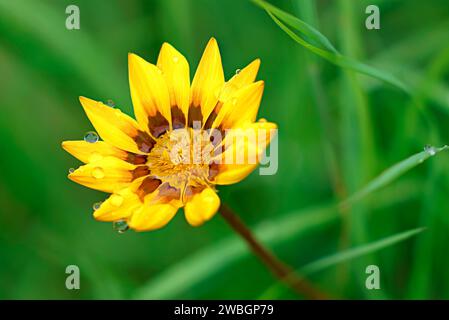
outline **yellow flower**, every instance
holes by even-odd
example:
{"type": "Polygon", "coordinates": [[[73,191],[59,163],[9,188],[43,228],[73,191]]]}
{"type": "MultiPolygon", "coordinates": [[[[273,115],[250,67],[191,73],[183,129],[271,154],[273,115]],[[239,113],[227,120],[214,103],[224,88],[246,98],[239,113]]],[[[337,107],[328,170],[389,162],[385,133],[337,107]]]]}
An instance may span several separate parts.
{"type": "Polygon", "coordinates": [[[136,121],[119,110],[99,102],[80,96],[80,101],[89,119],[103,141],[66,141],[61,144],[64,149],[86,164],[69,174],[70,179],[84,186],[113,194],[94,211],[94,218],[101,221],[126,222],[129,227],[137,231],[152,230],[165,226],[173,217],[180,207],[184,207],[185,217],[192,226],[198,226],[210,219],[218,210],[221,203],[214,186],[237,183],[254,170],[273,134],[276,124],[262,120],[255,122],[264,87],[264,81],[255,81],[260,63],[258,58],[225,82],[219,49],[215,39],[211,38],[203,54],[192,82],[190,83],[189,65],[185,57],[168,43],[162,45],[156,66],[133,54],[129,54],[129,83],[136,121]],[[263,139],[235,139],[239,134],[227,134],[236,128],[249,132],[254,131],[263,132],[263,139]],[[251,152],[256,155],[256,161],[223,161],[251,152]],[[190,156],[199,152],[201,161],[192,161],[190,156]],[[222,134],[222,139],[215,139],[215,132],[222,134]]]}

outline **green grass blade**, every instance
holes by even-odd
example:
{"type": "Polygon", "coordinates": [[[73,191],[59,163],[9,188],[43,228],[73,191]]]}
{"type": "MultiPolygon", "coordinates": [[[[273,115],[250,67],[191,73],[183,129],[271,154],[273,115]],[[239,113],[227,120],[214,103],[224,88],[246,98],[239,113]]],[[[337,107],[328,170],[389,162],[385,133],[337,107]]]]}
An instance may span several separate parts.
{"type": "Polygon", "coordinates": [[[251,0],[256,4],[264,9],[269,13],[274,15],[284,22],[284,23],[297,30],[319,45],[323,48],[335,53],[338,51],[335,48],[325,36],[316,29],[307,23],[296,17],[288,13],[283,11],[276,7],[264,1],[260,0],[251,0]]]}
{"type": "Polygon", "coordinates": [[[399,242],[403,241],[420,233],[424,231],[427,228],[418,228],[399,233],[370,243],[352,248],[339,253],[334,254],[327,257],[322,258],[318,260],[308,264],[300,269],[300,273],[304,275],[309,275],[316,272],[321,271],[336,264],[356,258],[379,250],[395,244],[399,242]]]}
{"type": "Polygon", "coordinates": [[[444,146],[440,148],[429,147],[428,149],[414,155],[394,165],[386,170],[373,180],[367,185],[359,191],[346,200],[339,205],[344,208],[364,198],[368,195],[374,192],[387,185],[405,173],[418,165],[422,163],[429,158],[435,155],[444,150],[449,149],[449,146],[444,146]]]}
{"type": "MultiPolygon", "coordinates": [[[[297,270],[298,274],[307,276],[325,269],[339,264],[380,250],[406,240],[424,231],[427,228],[417,228],[406,231],[366,244],[349,249],[320,259],[310,263],[297,270]]],[[[260,299],[276,299],[286,290],[281,282],[276,282],[261,295],[260,299]]]]}
{"type": "Polygon", "coordinates": [[[343,55],[336,51],[327,38],[311,26],[299,19],[290,15],[279,9],[261,0],[251,0],[264,9],[275,23],[288,35],[296,42],[315,54],[338,66],[372,77],[390,84],[410,94],[408,86],[400,80],[388,72],[382,71],[373,67],[343,55]],[[323,48],[318,47],[305,39],[294,32],[291,28],[312,39],[314,43],[320,44],[323,48]]]}

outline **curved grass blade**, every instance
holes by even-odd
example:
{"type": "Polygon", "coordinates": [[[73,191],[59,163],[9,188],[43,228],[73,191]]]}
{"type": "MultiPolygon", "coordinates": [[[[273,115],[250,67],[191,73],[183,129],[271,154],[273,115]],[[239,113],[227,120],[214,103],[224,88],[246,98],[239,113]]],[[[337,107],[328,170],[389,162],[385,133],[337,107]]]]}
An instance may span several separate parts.
{"type": "Polygon", "coordinates": [[[304,275],[309,275],[316,272],[321,271],[336,264],[356,258],[379,250],[395,244],[399,242],[403,241],[420,233],[424,231],[427,228],[416,228],[393,235],[370,243],[352,248],[339,253],[334,254],[327,257],[322,258],[306,265],[300,269],[300,273],[304,275]]]}
{"type": "Polygon", "coordinates": [[[430,147],[426,147],[425,150],[419,153],[415,154],[408,158],[394,165],[386,170],[373,180],[367,185],[359,191],[354,194],[349,198],[341,203],[340,204],[341,209],[347,209],[351,205],[356,202],[364,198],[371,193],[372,193],[387,185],[405,173],[418,165],[422,163],[429,158],[435,155],[444,150],[449,149],[449,146],[444,146],[440,148],[430,147]]]}
{"type": "Polygon", "coordinates": [[[317,30],[303,21],[273,6],[262,0],[251,0],[256,4],[265,10],[274,22],[288,35],[295,41],[310,51],[319,56],[338,66],[372,77],[390,84],[409,94],[411,94],[407,85],[390,73],[380,70],[356,60],[340,54],[332,45],[328,39],[317,30]],[[302,38],[306,36],[324,48],[321,48],[302,38]],[[302,37],[295,33],[291,28],[301,33],[302,37]]]}
{"type": "Polygon", "coordinates": [[[321,46],[322,48],[332,52],[337,53],[337,51],[335,48],[325,36],[316,29],[307,23],[296,17],[264,1],[260,0],[251,0],[256,4],[264,9],[269,13],[273,14],[288,25],[297,30],[307,37],[313,42],[321,46]]]}
{"type": "MultiPolygon", "coordinates": [[[[306,265],[298,270],[298,274],[307,276],[346,261],[360,257],[380,250],[406,240],[424,231],[427,228],[416,228],[393,235],[364,245],[359,246],[334,254],[320,259],[306,265]]],[[[260,299],[275,299],[279,297],[286,288],[280,282],[276,282],[261,295],[260,299]]]]}

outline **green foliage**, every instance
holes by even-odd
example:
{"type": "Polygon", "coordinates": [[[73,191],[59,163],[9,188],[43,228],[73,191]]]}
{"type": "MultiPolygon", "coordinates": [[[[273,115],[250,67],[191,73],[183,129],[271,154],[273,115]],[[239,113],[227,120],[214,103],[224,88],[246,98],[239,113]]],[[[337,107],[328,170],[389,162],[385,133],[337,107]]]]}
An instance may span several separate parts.
{"type": "Polygon", "coordinates": [[[446,247],[449,224],[449,153],[436,147],[434,158],[425,145],[442,146],[449,144],[449,46],[449,8],[443,0],[349,1],[287,0],[266,2],[262,0],[242,1],[177,0],[77,1],[81,12],[81,30],[65,29],[65,9],[70,1],[0,0],[0,103],[3,114],[0,118],[0,261],[0,298],[114,299],[119,298],[296,298],[265,269],[219,215],[198,229],[188,226],[181,210],[169,226],[156,232],[116,234],[109,223],[96,222],[91,216],[92,204],[107,196],[75,184],[66,178],[67,170],[80,164],[59,147],[62,140],[80,139],[92,128],[77,99],[81,95],[104,101],[112,99],[121,110],[133,114],[128,87],[127,52],[135,52],[153,63],[164,40],[171,43],[189,59],[192,75],[205,45],[211,36],[218,38],[227,79],[257,56],[263,61],[258,78],[267,82],[259,115],[279,124],[279,170],[275,176],[260,176],[256,172],[239,184],[220,188],[220,195],[273,251],[328,293],[343,298],[449,298],[449,258],[446,247]],[[364,289],[365,267],[369,264],[379,265],[382,285],[380,292],[364,289]],[[77,264],[81,270],[81,290],[71,292],[64,287],[66,265],[77,264]],[[365,7],[377,3],[381,14],[381,30],[365,30],[365,7]],[[415,236],[424,227],[427,232],[415,236]]]}

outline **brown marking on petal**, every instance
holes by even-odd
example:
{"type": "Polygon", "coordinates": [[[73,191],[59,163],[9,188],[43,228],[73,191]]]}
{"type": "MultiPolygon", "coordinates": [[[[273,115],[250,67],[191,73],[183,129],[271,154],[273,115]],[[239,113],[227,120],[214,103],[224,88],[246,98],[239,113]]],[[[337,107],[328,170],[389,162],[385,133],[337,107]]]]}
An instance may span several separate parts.
{"type": "MultiPolygon", "coordinates": [[[[212,130],[210,135],[209,140],[212,144],[216,148],[219,144],[224,142],[224,139],[226,134],[225,130],[224,130],[220,128],[216,128],[212,129],[209,130],[212,130]],[[221,138],[217,138],[216,135],[220,137],[221,138]]],[[[220,153],[223,148],[224,147],[220,146],[216,149],[220,148],[220,153]]]]}
{"type": "Polygon", "coordinates": [[[184,201],[186,201],[195,195],[199,193],[205,189],[205,187],[201,186],[202,187],[187,186],[185,190],[184,197],[184,201]]]}
{"type": "Polygon", "coordinates": [[[181,194],[180,190],[176,188],[171,186],[169,183],[165,182],[159,187],[159,191],[158,196],[162,197],[162,199],[161,200],[169,202],[170,200],[175,199],[180,199],[181,194]]]}
{"type": "Polygon", "coordinates": [[[145,196],[153,192],[160,186],[161,182],[161,180],[151,176],[149,176],[144,179],[139,187],[136,191],[136,193],[142,202],[144,201],[145,196]]]}
{"type": "Polygon", "coordinates": [[[169,123],[162,114],[158,111],[154,116],[149,116],[148,119],[148,127],[151,134],[156,138],[157,138],[164,133],[169,129],[169,123]]]}
{"type": "Polygon", "coordinates": [[[128,152],[127,155],[126,161],[130,163],[138,165],[143,164],[145,164],[147,161],[147,156],[145,155],[139,155],[132,153],[128,152]]]}
{"type": "Polygon", "coordinates": [[[222,101],[218,101],[214,109],[208,117],[205,123],[204,129],[208,129],[211,128],[213,123],[217,117],[219,112],[221,109],[223,105],[223,103],[222,101]]]}
{"type": "Polygon", "coordinates": [[[184,128],[186,124],[186,121],[185,116],[181,109],[177,106],[172,106],[171,109],[172,123],[173,129],[177,129],[184,128]]]}
{"type": "Polygon", "coordinates": [[[193,126],[193,122],[195,121],[199,121],[201,124],[203,119],[201,109],[198,105],[198,107],[190,106],[189,110],[188,119],[188,126],[192,128],[193,126]]]}
{"type": "Polygon", "coordinates": [[[132,172],[132,176],[133,180],[134,180],[141,177],[146,176],[151,173],[148,167],[146,166],[137,166],[132,172]]]}
{"type": "Polygon", "coordinates": [[[216,163],[213,163],[209,165],[209,172],[208,179],[211,181],[216,177],[219,172],[220,165],[216,163]]]}
{"type": "Polygon", "coordinates": [[[140,151],[145,153],[149,153],[153,147],[155,143],[154,139],[147,133],[142,131],[138,130],[137,134],[134,138],[135,141],[140,151]]]}

